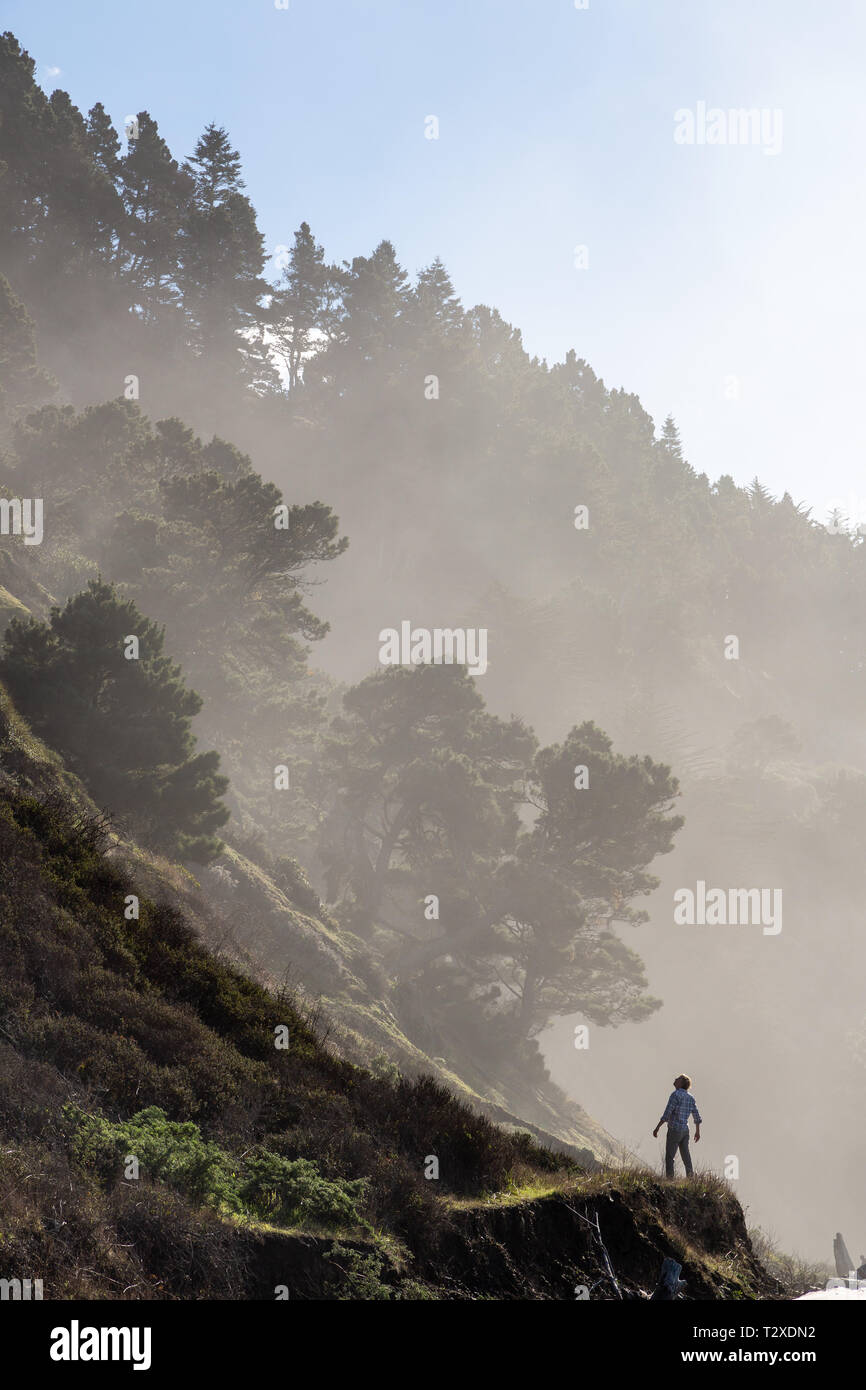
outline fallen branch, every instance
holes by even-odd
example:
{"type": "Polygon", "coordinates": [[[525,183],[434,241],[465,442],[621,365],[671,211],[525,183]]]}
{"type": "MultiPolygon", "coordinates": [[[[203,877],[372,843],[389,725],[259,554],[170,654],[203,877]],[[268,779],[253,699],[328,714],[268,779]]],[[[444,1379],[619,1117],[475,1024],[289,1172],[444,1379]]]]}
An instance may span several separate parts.
{"type": "Polygon", "coordinates": [[[594,1220],[590,1220],[572,1207],[564,1203],[567,1209],[580,1220],[587,1224],[594,1233],[601,1251],[602,1257],[610,1280],[615,1290],[617,1298],[622,1299],[623,1295],[616,1277],[605,1245],[602,1239],[597,1211],[594,1214],[594,1220]]]}

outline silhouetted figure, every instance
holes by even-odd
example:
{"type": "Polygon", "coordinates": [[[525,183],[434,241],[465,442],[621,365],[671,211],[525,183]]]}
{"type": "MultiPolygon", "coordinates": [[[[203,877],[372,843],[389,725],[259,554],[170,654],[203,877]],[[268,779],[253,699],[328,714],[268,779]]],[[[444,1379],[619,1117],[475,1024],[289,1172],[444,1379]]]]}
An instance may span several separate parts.
{"type": "Polygon", "coordinates": [[[666,1178],[673,1178],[675,1155],[679,1151],[688,1177],[692,1174],[693,1168],[689,1148],[689,1138],[688,1119],[693,1114],[695,1122],[695,1143],[699,1142],[701,1119],[696,1102],[689,1092],[692,1079],[683,1073],[673,1080],[674,1089],[669,1098],[664,1112],[652,1134],[656,1138],[661,1125],[667,1122],[667,1132],[665,1156],[666,1178]]]}

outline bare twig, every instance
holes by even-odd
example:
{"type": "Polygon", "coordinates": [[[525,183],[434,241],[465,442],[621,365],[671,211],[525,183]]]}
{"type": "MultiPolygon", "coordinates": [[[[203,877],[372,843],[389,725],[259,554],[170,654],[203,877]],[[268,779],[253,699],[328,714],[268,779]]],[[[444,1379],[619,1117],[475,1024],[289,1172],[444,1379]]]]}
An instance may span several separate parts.
{"type": "Polygon", "coordinates": [[[615,1290],[618,1299],[622,1299],[623,1295],[616,1277],[605,1245],[601,1236],[598,1212],[594,1212],[594,1220],[590,1220],[565,1202],[566,1209],[576,1216],[593,1230],[599,1246],[609,1278],[615,1290]]]}

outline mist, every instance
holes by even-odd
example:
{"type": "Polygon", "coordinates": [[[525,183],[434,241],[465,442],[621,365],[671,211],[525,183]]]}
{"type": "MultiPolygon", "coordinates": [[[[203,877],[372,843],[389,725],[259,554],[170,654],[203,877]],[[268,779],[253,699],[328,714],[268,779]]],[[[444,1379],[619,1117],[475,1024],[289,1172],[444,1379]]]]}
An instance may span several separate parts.
{"type": "MultiPolygon", "coordinates": [[[[0,235],[2,511],[0,676],[13,706],[123,837],[192,878],[223,936],[274,983],[289,975],[334,1018],[343,1052],[366,1067],[436,1075],[483,1114],[588,1162],[662,1167],[663,1143],[651,1137],[676,1075],[687,1072],[704,1120],[695,1162],[727,1180],[753,1226],[814,1261],[829,1261],[838,1229],[856,1255],[866,1243],[861,1191],[866,1149],[862,847],[866,824],[864,549],[861,528],[841,511],[817,518],[794,492],[713,468],[671,414],[653,418],[629,381],[610,385],[586,358],[580,322],[565,353],[536,356],[498,309],[452,278],[431,237],[423,265],[407,267],[387,234],[342,258],[304,218],[275,271],[231,135],[208,113],[194,147],[169,149],[154,108],[118,131],[100,105],[82,112],[60,88],[47,97],[17,39],[4,36],[1,156],[8,165],[0,235]],[[141,634],[141,686],[114,648],[141,634]]],[[[776,116],[755,126],[758,141],[782,139],[776,116]]],[[[814,458],[815,494],[829,463],[814,458]]]]}

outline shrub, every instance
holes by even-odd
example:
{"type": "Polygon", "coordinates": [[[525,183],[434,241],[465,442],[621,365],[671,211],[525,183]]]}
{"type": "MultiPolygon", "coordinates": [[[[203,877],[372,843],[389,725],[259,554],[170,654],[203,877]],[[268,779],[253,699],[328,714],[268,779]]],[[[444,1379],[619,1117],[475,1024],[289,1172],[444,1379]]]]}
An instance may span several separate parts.
{"type": "Polygon", "coordinates": [[[382,1281],[383,1263],[381,1257],[374,1253],[367,1254],[335,1242],[330,1251],[325,1252],[325,1258],[333,1264],[340,1277],[330,1283],[327,1290],[329,1297],[337,1301],[385,1301],[393,1299],[394,1291],[382,1281]]]}
{"type": "Polygon", "coordinates": [[[418,1280],[404,1279],[396,1289],[383,1281],[385,1261],[376,1251],[363,1252],[335,1241],[331,1249],[325,1253],[324,1258],[333,1264],[341,1277],[329,1283],[326,1294],[335,1301],[386,1301],[390,1300],[403,1301],[438,1300],[438,1293],[418,1280]]]}
{"type": "Polygon", "coordinates": [[[791,1255],[779,1250],[773,1236],[759,1228],[753,1228],[748,1231],[754,1255],[772,1277],[778,1280],[789,1297],[796,1298],[811,1290],[824,1288],[827,1280],[834,1272],[826,1262],[815,1261],[795,1254],[791,1255]]]}
{"type": "Polygon", "coordinates": [[[291,1224],[308,1220],[324,1225],[343,1225],[364,1224],[357,1208],[366,1193],[367,1179],[329,1180],[323,1177],[315,1163],[306,1159],[289,1160],[266,1150],[261,1150],[245,1161],[246,1176],[239,1189],[242,1202],[250,1209],[281,1224],[291,1224]]]}
{"type": "Polygon", "coordinates": [[[326,1179],[314,1161],[302,1158],[289,1160],[262,1147],[241,1159],[203,1137],[196,1123],[170,1121],[159,1107],[151,1106],[119,1124],[68,1105],[63,1112],[71,1128],[71,1146],[74,1159],[109,1183],[116,1179],[128,1154],[136,1157],[144,1176],[175,1189],[190,1200],[238,1215],[265,1217],[278,1225],[311,1223],[332,1227],[365,1224],[358,1209],[366,1194],[367,1180],[326,1179]]]}

